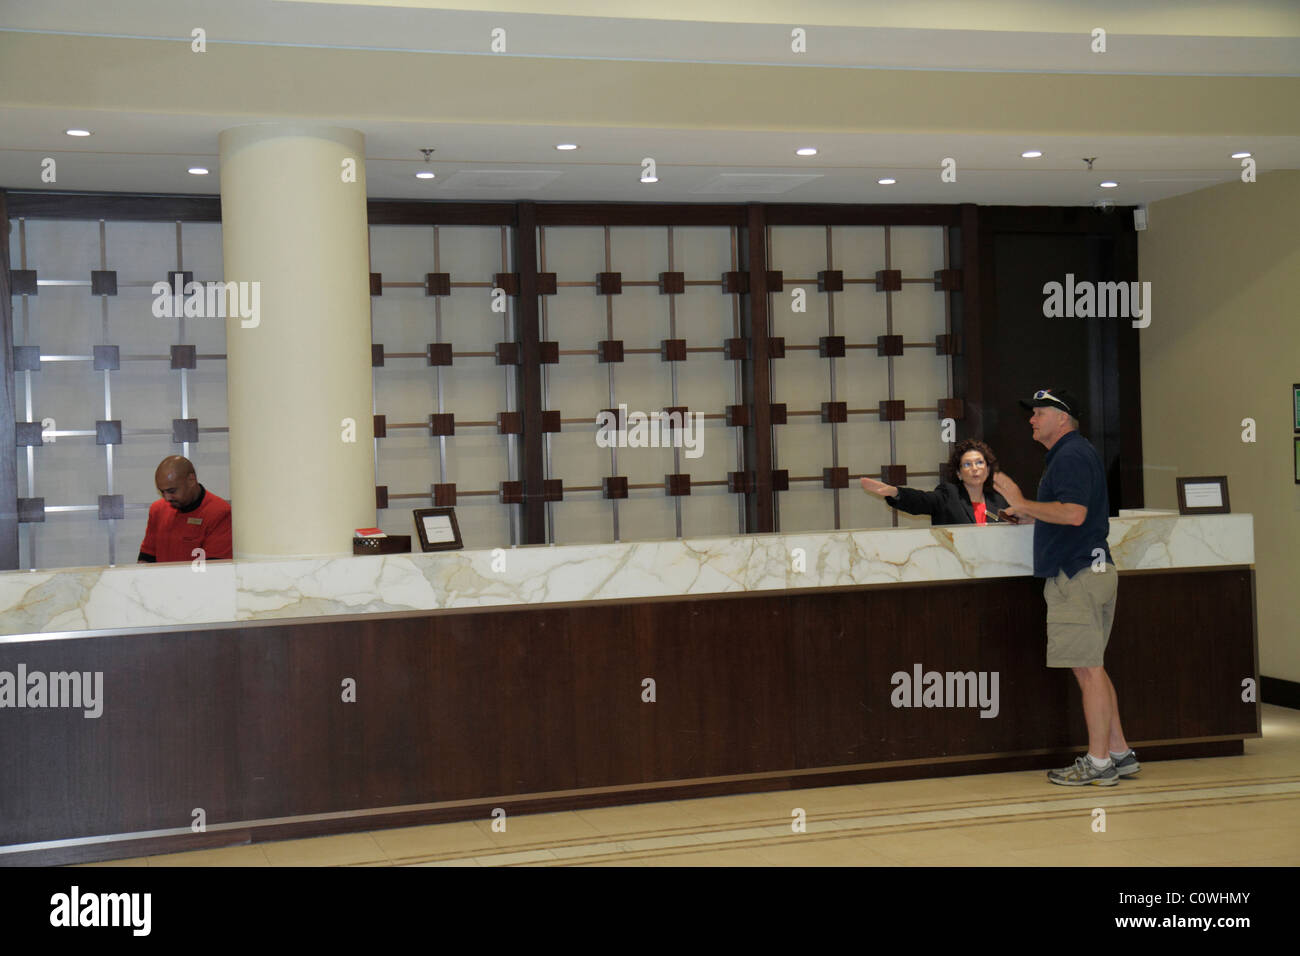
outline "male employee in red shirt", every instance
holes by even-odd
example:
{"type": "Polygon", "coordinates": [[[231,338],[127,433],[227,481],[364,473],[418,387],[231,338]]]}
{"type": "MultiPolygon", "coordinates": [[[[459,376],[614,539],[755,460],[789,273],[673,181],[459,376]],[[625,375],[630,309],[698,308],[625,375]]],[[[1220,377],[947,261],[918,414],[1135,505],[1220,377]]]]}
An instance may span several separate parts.
{"type": "Polygon", "coordinates": [[[205,489],[198,481],[193,464],[182,456],[169,456],[160,463],[154,479],[162,500],[153,502],[150,508],[146,531],[137,562],[168,562],[191,561],[195,556],[194,549],[202,549],[204,558],[215,560],[233,558],[230,503],[205,489]]]}

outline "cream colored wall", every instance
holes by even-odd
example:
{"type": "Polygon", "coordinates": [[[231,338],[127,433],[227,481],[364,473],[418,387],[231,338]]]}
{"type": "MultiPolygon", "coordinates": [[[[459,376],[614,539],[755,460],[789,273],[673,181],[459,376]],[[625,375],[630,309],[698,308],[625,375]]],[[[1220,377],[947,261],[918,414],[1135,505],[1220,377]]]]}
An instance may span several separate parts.
{"type": "Polygon", "coordinates": [[[1300,324],[1296,287],[1300,272],[1300,171],[1261,174],[1255,184],[1233,182],[1154,204],[1139,246],[1141,279],[1152,282],[1153,321],[1140,335],[1146,506],[1176,508],[1175,476],[1227,474],[1233,512],[1254,514],[1260,669],[1264,675],[1300,682],[1300,486],[1293,483],[1291,385],[1300,381],[1300,324]],[[1256,421],[1256,442],[1242,442],[1243,418],[1256,421]]]}

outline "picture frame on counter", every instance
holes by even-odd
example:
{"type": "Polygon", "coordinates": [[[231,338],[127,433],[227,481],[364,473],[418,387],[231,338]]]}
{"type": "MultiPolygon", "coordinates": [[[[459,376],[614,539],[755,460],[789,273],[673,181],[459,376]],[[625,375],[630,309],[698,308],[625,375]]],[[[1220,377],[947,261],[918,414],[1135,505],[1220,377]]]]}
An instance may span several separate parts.
{"type": "Polygon", "coordinates": [[[455,515],[455,507],[436,507],[413,510],[414,520],[422,552],[432,552],[463,549],[464,545],[455,515]]]}
{"type": "Polygon", "coordinates": [[[1230,506],[1227,476],[1200,476],[1198,477],[1181,477],[1176,479],[1179,515],[1187,515],[1230,514],[1230,506]]]}

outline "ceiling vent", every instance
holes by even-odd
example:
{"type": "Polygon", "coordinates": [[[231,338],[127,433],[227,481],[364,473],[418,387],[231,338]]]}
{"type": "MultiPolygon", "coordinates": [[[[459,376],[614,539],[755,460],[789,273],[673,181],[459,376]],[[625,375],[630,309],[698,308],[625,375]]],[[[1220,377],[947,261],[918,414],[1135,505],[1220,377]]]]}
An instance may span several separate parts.
{"type": "Polygon", "coordinates": [[[821,174],[735,173],[724,173],[691,191],[697,194],[722,194],[773,195],[784,193],[799,186],[822,178],[821,174]]]}

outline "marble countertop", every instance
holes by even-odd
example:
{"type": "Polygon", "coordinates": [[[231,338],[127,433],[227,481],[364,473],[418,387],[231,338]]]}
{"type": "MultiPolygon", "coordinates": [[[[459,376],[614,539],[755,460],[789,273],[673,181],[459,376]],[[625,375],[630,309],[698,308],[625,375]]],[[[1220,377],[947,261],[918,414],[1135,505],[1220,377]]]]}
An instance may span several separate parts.
{"type": "MultiPolygon", "coordinates": [[[[507,548],[377,556],[345,556],[208,562],[200,568],[182,564],[0,572],[0,636],[0,640],[108,629],[143,629],[320,616],[778,590],[1022,576],[1032,573],[1032,528],[957,526],[913,529],[876,529],[604,544],[507,548]]],[[[1120,571],[1254,564],[1252,515],[1181,516],[1148,514],[1110,519],[1109,547],[1120,571]]]]}

